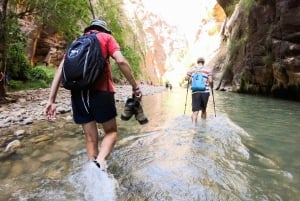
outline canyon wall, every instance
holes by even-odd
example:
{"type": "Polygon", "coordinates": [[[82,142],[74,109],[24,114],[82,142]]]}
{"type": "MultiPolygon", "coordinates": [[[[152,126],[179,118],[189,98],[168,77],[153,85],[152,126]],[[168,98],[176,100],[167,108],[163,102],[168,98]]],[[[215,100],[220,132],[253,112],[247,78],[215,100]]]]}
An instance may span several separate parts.
{"type": "MultiPolygon", "coordinates": [[[[243,3],[247,1],[240,1],[232,15],[228,17],[223,36],[223,43],[219,50],[219,53],[214,60],[223,62],[213,65],[219,81],[218,89],[236,91],[245,93],[269,95],[276,97],[295,100],[300,100],[300,1],[294,0],[256,0],[248,9],[243,3]]],[[[226,6],[230,5],[233,1],[219,0],[220,5],[226,6]]]]}

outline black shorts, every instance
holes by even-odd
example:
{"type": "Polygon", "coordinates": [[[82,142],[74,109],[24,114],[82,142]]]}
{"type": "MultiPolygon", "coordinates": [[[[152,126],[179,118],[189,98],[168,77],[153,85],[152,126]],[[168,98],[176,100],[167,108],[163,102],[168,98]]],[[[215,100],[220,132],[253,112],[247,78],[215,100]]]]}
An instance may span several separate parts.
{"type": "Polygon", "coordinates": [[[115,104],[114,93],[110,92],[94,91],[83,91],[77,92],[71,91],[72,96],[71,97],[73,114],[74,122],[77,124],[82,124],[87,123],[94,120],[99,123],[103,123],[116,117],[117,113],[115,104]]]}
{"type": "Polygon", "coordinates": [[[208,93],[193,92],[192,95],[192,110],[193,112],[203,110],[205,111],[206,109],[209,97],[210,94],[208,93]]]}

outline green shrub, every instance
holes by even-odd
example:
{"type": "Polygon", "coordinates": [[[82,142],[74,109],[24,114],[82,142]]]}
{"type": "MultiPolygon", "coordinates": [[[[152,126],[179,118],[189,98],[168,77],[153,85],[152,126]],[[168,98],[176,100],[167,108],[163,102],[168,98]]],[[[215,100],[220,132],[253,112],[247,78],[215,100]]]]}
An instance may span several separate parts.
{"type": "Polygon", "coordinates": [[[22,81],[14,80],[10,80],[8,85],[8,89],[9,91],[13,91],[18,90],[23,87],[23,82],[22,81]]]}
{"type": "Polygon", "coordinates": [[[49,66],[37,66],[34,68],[39,68],[43,70],[46,74],[47,78],[52,80],[54,78],[57,68],[49,66]]]}
{"type": "Polygon", "coordinates": [[[9,79],[8,88],[9,91],[14,91],[30,89],[46,88],[51,86],[51,83],[55,74],[56,70],[56,68],[52,67],[42,66],[38,66],[33,68],[29,71],[29,77],[30,79],[26,81],[19,80],[9,79]]]}
{"type": "Polygon", "coordinates": [[[35,67],[33,68],[32,68],[30,72],[30,76],[31,80],[47,80],[47,76],[46,72],[41,68],[35,67]]]}
{"type": "Polygon", "coordinates": [[[30,76],[31,80],[43,80],[47,82],[47,83],[51,83],[54,77],[56,70],[56,68],[47,66],[37,66],[33,68],[32,68],[30,72],[30,76]]]}
{"type": "Polygon", "coordinates": [[[6,74],[8,74],[10,79],[25,81],[29,79],[30,77],[30,73],[31,67],[29,63],[24,51],[24,44],[23,46],[22,42],[17,42],[15,43],[10,45],[8,52],[7,63],[6,74]]]}
{"type": "Polygon", "coordinates": [[[16,91],[32,89],[46,88],[50,86],[45,80],[41,80],[27,81],[26,82],[17,80],[10,80],[8,86],[8,91],[16,91]]]}

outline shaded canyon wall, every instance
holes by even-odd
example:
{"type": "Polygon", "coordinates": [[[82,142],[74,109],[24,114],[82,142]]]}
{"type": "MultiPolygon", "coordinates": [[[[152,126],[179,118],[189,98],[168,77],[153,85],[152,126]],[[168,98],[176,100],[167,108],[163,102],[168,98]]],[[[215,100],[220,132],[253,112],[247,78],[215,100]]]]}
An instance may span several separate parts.
{"type": "MultiPolygon", "coordinates": [[[[237,6],[234,13],[228,18],[223,35],[223,44],[220,48],[218,57],[223,59],[214,59],[223,63],[214,65],[215,71],[219,80],[218,89],[225,90],[229,90],[247,93],[268,95],[285,99],[300,100],[300,1],[296,0],[258,0],[253,2],[250,8],[245,8],[242,0],[237,6]]],[[[222,5],[230,5],[233,1],[217,0],[222,5]]]]}

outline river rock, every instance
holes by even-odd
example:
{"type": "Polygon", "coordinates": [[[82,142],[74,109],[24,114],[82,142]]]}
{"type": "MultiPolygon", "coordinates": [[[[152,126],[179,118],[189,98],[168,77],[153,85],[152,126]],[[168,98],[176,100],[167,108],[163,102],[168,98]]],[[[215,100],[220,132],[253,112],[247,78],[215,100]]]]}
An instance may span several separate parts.
{"type": "Polygon", "coordinates": [[[14,132],[14,136],[15,134],[17,137],[21,136],[25,134],[25,130],[18,130],[14,132]]]}
{"type": "Polygon", "coordinates": [[[51,137],[47,135],[41,135],[43,136],[38,136],[34,138],[31,140],[33,143],[37,143],[49,140],[51,139],[51,137]]]}
{"type": "Polygon", "coordinates": [[[5,152],[13,152],[14,151],[21,146],[21,142],[19,140],[15,140],[11,142],[6,146],[6,147],[4,151],[5,152]]]}
{"type": "MultiPolygon", "coordinates": [[[[47,118],[44,114],[44,108],[48,101],[50,90],[51,89],[47,88],[45,89],[29,90],[10,93],[13,97],[17,97],[8,104],[0,105],[0,159],[4,159],[7,158],[16,152],[21,146],[21,142],[30,136],[29,143],[38,143],[50,140],[53,137],[49,134],[51,127],[48,122],[45,124],[48,134],[37,136],[39,132],[34,127],[34,122],[37,121],[46,120],[47,118]]],[[[57,106],[57,113],[62,115],[57,118],[62,118],[68,121],[73,121],[73,118],[71,114],[71,110],[70,91],[63,88],[60,88],[58,92],[56,100],[57,106]]],[[[115,97],[116,102],[125,102],[127,98],[132,95],[132,87],[128,85],[115,85],[116,90],[115,97]]],[[[140,85],[143,96],[159,93],[166,90],[164,86],[140,85]]],[[[63,121],[56,121],[55,123],[57,128],[63,129],[67,124],[63,121]]],[[[22,146],[26,146],[26,144],[22,144],[22,146]]],[[[7,99],[11,99],[8,96],[7,99]]]]}

